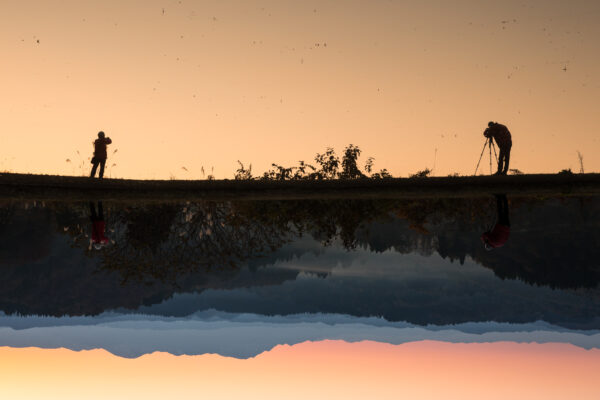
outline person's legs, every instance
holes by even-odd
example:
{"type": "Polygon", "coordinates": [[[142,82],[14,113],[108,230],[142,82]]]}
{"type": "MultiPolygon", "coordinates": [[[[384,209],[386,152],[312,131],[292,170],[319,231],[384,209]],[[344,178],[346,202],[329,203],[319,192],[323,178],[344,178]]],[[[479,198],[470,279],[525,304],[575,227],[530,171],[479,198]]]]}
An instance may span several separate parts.
{"type": "Polygon", "coordinates": [[[498,174],[502,173],[503,169],[503,163],[505,155],[505,149],[501,147],[500,147],[498,159],[498,169],[496,173],[497,174],[498,174]]]}
{"type": "Polygon", "coordinates": [[[90,176],[91,177],[93,178],[95,175],[98,165],[98,161],[96,160],[95,160],[93,161],[93,165],[90,176]]]}
{"type": "Polygon", "coordinates": [[[511,147],[509,147],[504,150],[505,159],[504,160],[504,168],[502,171],[503,174],[506,175],[509,168],[509,164],[511,147]]]}
{"type": "Polygon", "coordinates": [[[105,160],[100,160],[100,167],[99,178],[102,179],[103,177],[105,166],[106,160],[104,159],[105,160]]]}

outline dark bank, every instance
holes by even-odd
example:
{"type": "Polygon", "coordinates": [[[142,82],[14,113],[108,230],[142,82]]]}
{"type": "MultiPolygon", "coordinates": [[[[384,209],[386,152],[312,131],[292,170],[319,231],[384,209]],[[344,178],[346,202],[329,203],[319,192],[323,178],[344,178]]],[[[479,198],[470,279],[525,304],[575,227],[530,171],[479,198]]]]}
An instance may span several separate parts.
{"type": "Polygon", "coordinates": [[[10,200],[27,199],[66,201],[87,201],[99,199],[121,201],[149,201],[154,202],[196,200],[230,201],[235,200],[290,200],[313,199],[340,199],[455,198],[466,198],[486,196],[490,193],[505,193],[512,196],[575,196],[600,195],[600,174],[537,174],[502,176],[484,176],[366,179],[308,180],[188,180],[142,180],[114,179],[92,180],[88,178],[59,176],[1,173],[0,178],[0,199],[10,200]]]}

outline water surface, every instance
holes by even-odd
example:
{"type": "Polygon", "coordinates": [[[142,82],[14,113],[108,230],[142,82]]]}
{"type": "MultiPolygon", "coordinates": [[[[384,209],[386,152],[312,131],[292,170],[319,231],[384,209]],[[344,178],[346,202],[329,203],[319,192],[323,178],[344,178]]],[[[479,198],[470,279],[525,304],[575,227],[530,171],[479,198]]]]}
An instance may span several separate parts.
{"type": "Polygon", "coordinates": [[[505,219],[499,212],[497,198],[491,196],[479,199],[322,201],[151,203],[48,203],[33,201],[3,204],[0,210],[0,345],[13,357],[30,357],[31,353],[14,353],[22,348],[63,349],[58,359],[69,358],[64,351],[106,351],[111,355],[94,357],[118,357],[141,360],[154,352],[202,357],[212,354],[246,361],[276,351],[327,352],[328,345],[350,355],[387,345],[393,354],[403,353],[409,344],[423,343],[415,360],[422,363],[428,350],[444,343],[452,354],[495,352],[497,347],[476,347],[485,344],[510,347],[535,357],[581,355],[579,362],[598,366],[600,341],[600,268],[596,243],[600,241],[600,198],[508,199],[509,235],[503,246],[487,250],[480,236],[505,219]],[[313,348],[304,343],[322,344],[313,348]]]}

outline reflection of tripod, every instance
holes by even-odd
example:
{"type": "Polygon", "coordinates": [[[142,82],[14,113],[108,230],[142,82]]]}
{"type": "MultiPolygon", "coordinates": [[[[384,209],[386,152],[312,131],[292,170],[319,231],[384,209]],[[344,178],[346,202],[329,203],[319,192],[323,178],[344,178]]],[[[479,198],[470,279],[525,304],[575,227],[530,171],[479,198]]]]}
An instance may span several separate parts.
{"type": "Polygon", "coordinates": [[[487,145],[489,148],[489,156],[490,170],[490,174],[492,174],[492,148],[493,148],[495,159],[496,157],[496,161],[498,164],[498,157],[496,151],[495,145],[494,145],[492,137],[488,137],[490,138],[486,138],[479,160],[477,164],[476,169],[474,175],[476,175],[484,152],[487,145]]]}

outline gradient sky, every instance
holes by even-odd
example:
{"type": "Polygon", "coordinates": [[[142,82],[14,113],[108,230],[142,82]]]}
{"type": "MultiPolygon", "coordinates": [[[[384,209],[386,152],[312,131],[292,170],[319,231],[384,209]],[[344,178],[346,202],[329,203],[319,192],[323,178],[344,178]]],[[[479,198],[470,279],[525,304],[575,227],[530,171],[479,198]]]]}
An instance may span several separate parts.
{"type": "Polygon", "coordinates": [[[172,1],[168,0],[110,1],[43,1],[1,0],[0,46],[4,61],[0,70],[0,171],[70,174],[88,173],[93,140],[100,129],[113,139],[108,165],[117,164],[108,175],[135,178],[202,178],[201,167],[221,178],[231,178],[239,160],[253,164],[255,173],[262,173],[273,162],[287,165],[312,158],[330,145],[340,152],[349,142],[361,146],[365,156],[376,157],[375,168],[386,168],[399,177],[433,165],[437,176],[452,173],[472,174],[483,144],[482,131],[490,119],[506,124],[514,135],[511,167],[527,172],[556,172],[566,167],[579,171],[577,149],[583,153],[586,172],[600,170],[597,112],[600,99],[600,2],[589,0],[488,1],[484,0],[432,1],[172,1]]]}
{"type": "Polygon", "coordinates": [[[240,398],[251,399],[363,399],[367,398],[388,399],[408,398],[413,399],[556,399],[575,398],[584,400],[597,398],[600,387],[597,377],[600,360],[600,350],[587,350],[564,344],[516,344],[508,342],[477,344],[455,344],[426,341],[395,345],[367,342],[351,344],[339,341],[323,341],[279,346],[250,360],[239,360],[213,355],[176,357],[165,353],[155,353],[131,360],[117,357],[102,350],[75,352],[64,349],[53,350],[0,348],[0,397],[14,399],[130,399],[199,398],[224,399],[240,398]]]}

